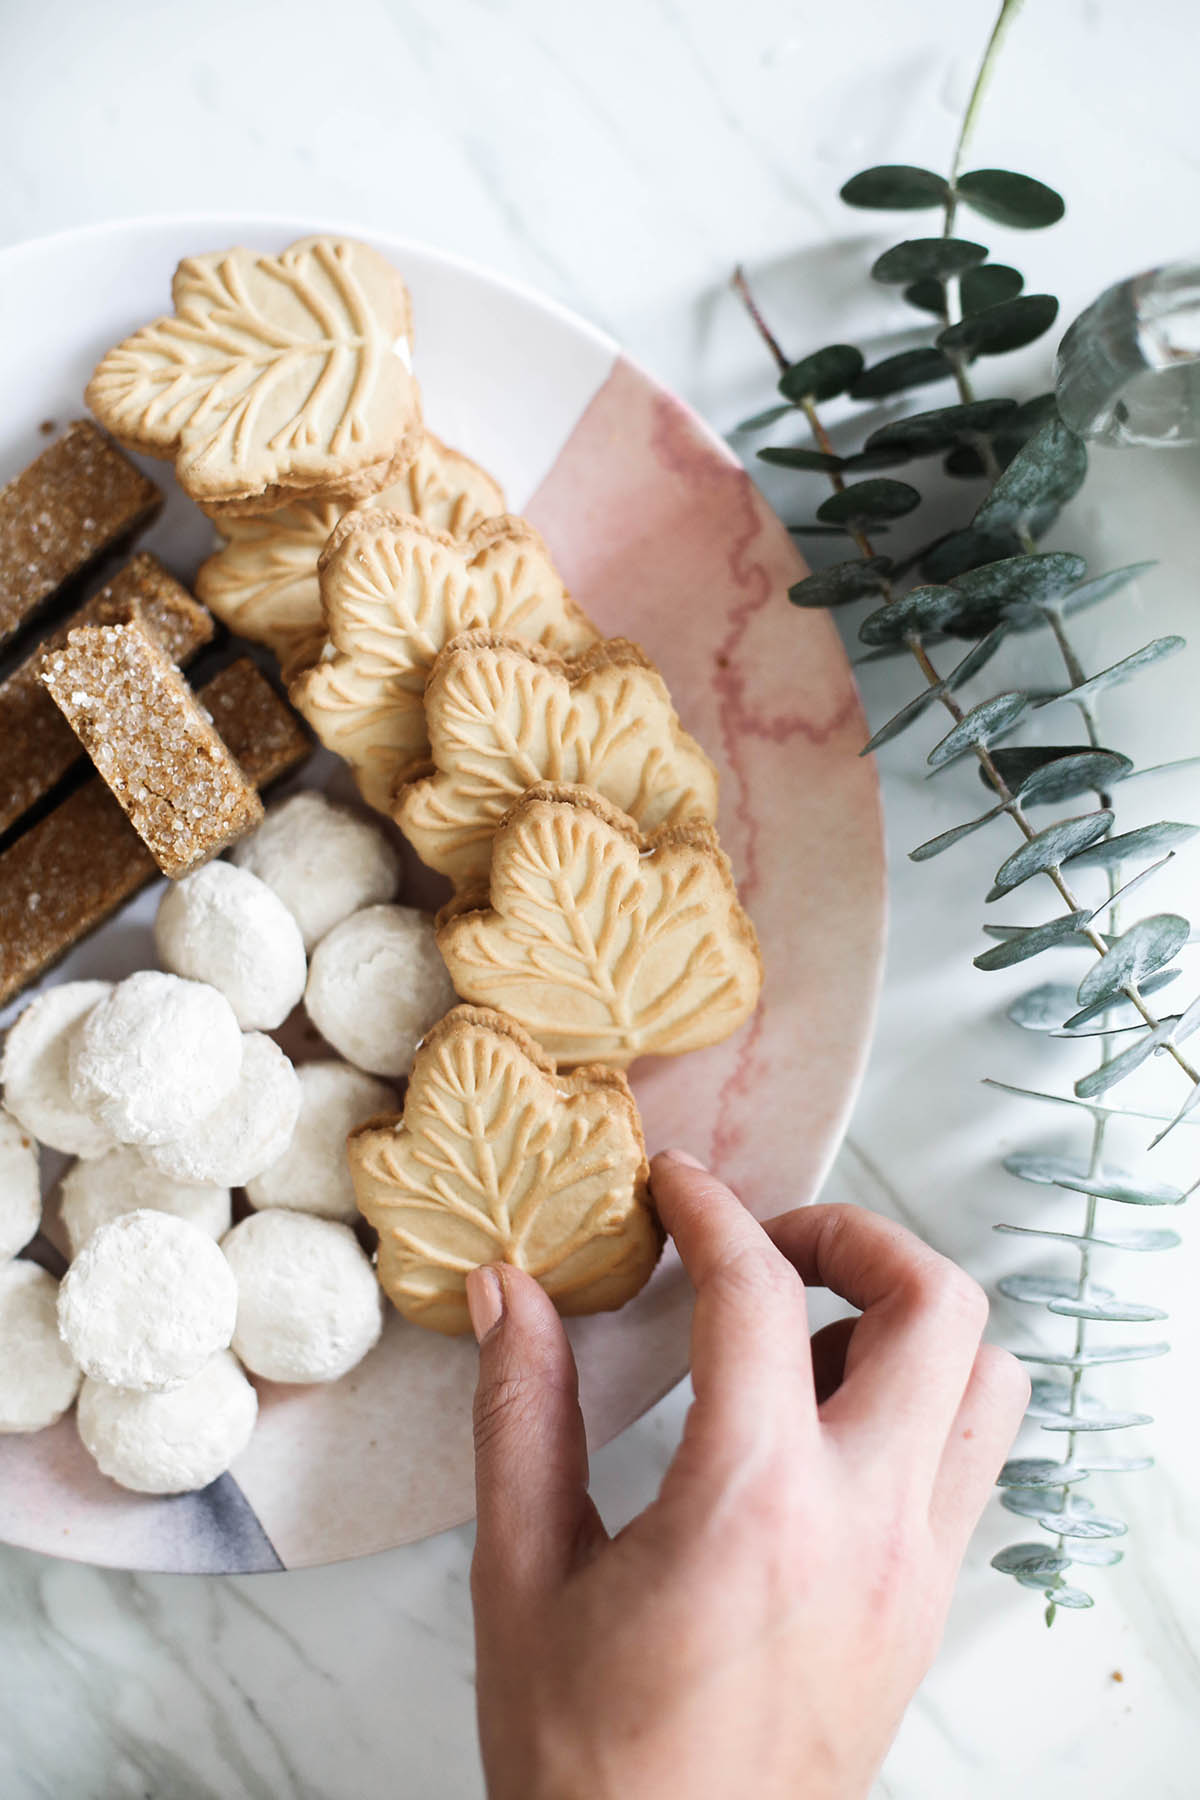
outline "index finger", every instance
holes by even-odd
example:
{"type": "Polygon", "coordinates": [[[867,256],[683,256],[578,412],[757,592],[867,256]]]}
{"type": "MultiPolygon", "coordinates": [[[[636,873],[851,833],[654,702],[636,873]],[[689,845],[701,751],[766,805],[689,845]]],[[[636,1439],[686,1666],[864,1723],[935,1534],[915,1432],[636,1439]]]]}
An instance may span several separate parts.
{"type": "Polygon", "coordinates": [[[791,1418],[802,1408],[815,1420],[816,1412],[803,1285],[792,1265],[731,1190],[684,1152],[670,1151],[653,1158],[650,1183],[657,1208],[696,1292],[691,1341],[691,1374],[698,1405],[752,1427],[762,1422],[765,1408],[778,1409],[781,1397],[791,1418]]]}

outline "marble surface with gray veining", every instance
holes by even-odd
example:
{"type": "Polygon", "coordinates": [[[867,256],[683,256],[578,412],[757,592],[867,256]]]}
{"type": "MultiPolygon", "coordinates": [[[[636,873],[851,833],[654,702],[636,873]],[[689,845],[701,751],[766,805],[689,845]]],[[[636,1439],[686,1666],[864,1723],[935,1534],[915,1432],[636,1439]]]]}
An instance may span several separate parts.
{"type": "MultiPolygon", "coordinates": [[[[771,371],[725,285],[733,262],[744,260],[791,351],[845,337],[901,345],[902,312],[862,280],[880,221],[841,209],[835,191],[848,173],[878,159],[944,165],[992,9],[990,0],[840,0],[610,0],[603,8],[552,0],[237,0],[196,6],[11,0],[2,7],[0,243],[115,216],[271,210],[403,232],[530,282],[609,330],[721,429],[768,399],[771,371]]],[[[10,1800],[464,1800],[483,1791],[475,1752],[467,1571],[471,1536],[466,1529],[384,1557],[316,1571],[234,1579],[121,1576],[0,1549],[0,1795],[10,1800]]],[[[1197,1526],[1195,1258],[1188,1244],[1124,1282],[1172,1307],[1173,1357],[1113,1374],[1104,1390],[1152,1410],[1158,1468],[1110,1495],[1133,1525],[1126,1563],[1091,1580],[1098,1607],[1043,1631],[1036,1599],[991,1574],[986,1561],[1016,1523],[993,1508],[971,1553],[940,1660],[911,1710],[876,1790],[889,1800],[1185,1799],[1200,1786],[1200,1531],[1197,1526]]],[[[1050,1145],[1055,1118],[978,1085],[988,1073],[1018,1083],[1071,1079],[1079,1052],[1023,1039],[998,1014],[1020,983],[973,972],[994,839],[975,839],[933,865],[910,865],[906,850],[962,817],[974,797],[968,775],[925,783],[914,737],[884,756],[892,885],[890,957],[875,1048],[857,1112],[826,1192],[896,1215],[985,1279],[1029,1260],[989,1230],[995,1218],[1031,1219],[1037,1195],[1004,1177],[997,1157],[1017,1144],[1050,1145]]],[[[1027,168],[1067,192],[1069,221],[1048,235],[983,234],[1073,314],[1113,277],[1198,249],[1200,146],[1195,130],[1195,29],[1190,0],[1037,0],[1018,21],[991,90],[972,160],[1027,168]]],[[[1098,568],[1157,554],[1162,564],[1126,601],[1086,617],[1079,646],[1093,668],[1193,619],[1200,566],[1199,458],[1105,455],[1073,512],[1068,537],[1098,568]]],[[[1104,713],[1110,741],[1150,762],[1195,749],[1195,656],[1113,696],[1104,713]]],[[[687,1396],[679,1390],[595,1459],[595,1491],[607,1520],[618,1525],[652,1494],[677,1438],[687,1396]]],[[[1195,777],[1132,792],[1122,819],[1197,815],[1195,777]]],[[[864,699],[877,722],[910,694],[912,678],[892,664],[863,672],[864,699]]],[[[789,517],[812,511],[817,479],[791,477],[770,487],[789,517]]],[[[1200,854],[1180,857],[1173,896],[1196,909],[1200,854]]],[[[1045,383],[1049,354],[1039,345],[1021,358],[1029,392],[1045,383]]],[[[1030,1329],[1008,1309],[993,1324],[1013,1343],[1030,1329]]],[[[1164,1175],[1186,1172],[1188,1144],[1165,1155],[1164,1175]]],[[[1012,675],[1029,674],[1038,652],[1024,646],[1012,675]]]]}

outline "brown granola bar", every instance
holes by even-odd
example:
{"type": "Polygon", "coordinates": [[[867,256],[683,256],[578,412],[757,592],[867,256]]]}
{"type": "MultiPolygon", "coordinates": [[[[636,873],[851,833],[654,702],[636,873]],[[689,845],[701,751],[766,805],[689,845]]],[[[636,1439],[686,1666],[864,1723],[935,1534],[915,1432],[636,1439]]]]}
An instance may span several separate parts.
{"type": "Polygon", "coordinates": [[[0,645],[36,614],[64,583],[80,575],[100,556],[126,542],[156,516],[162,505],[161,491],[90,420],[77,421],[0,492],[0,645]]]}
{"type": "MultiPolygon", "coordinates": [[[[0,1007],[8,1002],[105,921],[159,873],[153,858],[104,783],[93,777],[0,855],[0,1007]]],[[[222,736],[249,779],[262,789],[292,769],[308,754],[311,744],[298,718],[251,661],[243,659],[218,674],[199,691],[199,699],[219,724],[222,736]]]]}
{"type": "Polygon", "coordinates": [[[4,831],[53,788],[82,757],[81,743],[38,679],[42,654],[65,646],[69,632],[79,626],[124,622],[136,606],[147,628],[174,662],[184,664],[213,637],[215,625],[211,614],[185,590],[151,554],[143,552],[134,556],[105,587],[87,601],[0,685],[0,832],[4,831]]]}
{"type": "Polygon", "coordinates": [[[63,646],[42,659],[40,678],[164,874],[179,878],[249,831],[264,816],[260,800],[174,664],[136,618],[127,623],[76,628],[63,646]]]}

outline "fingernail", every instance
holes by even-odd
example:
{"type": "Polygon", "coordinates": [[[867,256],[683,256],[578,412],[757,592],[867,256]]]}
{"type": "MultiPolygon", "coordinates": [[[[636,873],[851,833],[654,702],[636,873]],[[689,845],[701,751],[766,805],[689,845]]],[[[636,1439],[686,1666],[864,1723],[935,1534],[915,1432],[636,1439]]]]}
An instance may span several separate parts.
{"type": "Polygon", "coordinates": [[[706,1170],[706,1165],[686,1150],[679,1148],[671,1148],[660,1153],[661,1159],[695,1169],[706,1170]]]}
{"type": "Polygon", "coordinates": [[[466,1278],[466,1298],[471,1324],[479,1345],[501,1321],[504,1308],[503,1288],[496,1271],[488,1266],[471,1270],[466,1278]]]}

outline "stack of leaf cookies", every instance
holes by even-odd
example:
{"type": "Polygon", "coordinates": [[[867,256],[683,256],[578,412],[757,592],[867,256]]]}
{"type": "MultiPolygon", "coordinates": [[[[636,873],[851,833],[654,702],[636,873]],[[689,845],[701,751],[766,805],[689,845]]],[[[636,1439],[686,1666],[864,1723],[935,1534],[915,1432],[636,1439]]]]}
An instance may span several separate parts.
{"type": "Polygon", "coordinates": [[[348,240],[315,238],[273,257],[242,250],[185,261],[175,278],[175,316],[155,322],[104,358],[88,392],[101,420],[133,447],[175,455],[178,478],[216,522],[225,542],[200,572],[199,592],[234,630],[268,644],[280,656],[292,699],[324,744],[350,762],[365,800],[394,819],[424,862],[451,880],[455,893],[437,918],[438,943],[464,1005],[452,1010],[418,1050],[403,1116],[370,1122],[350,1135],[349,1157],[361,1211],[380,1231],[379,1277],[399,1311],[443,1332],[468,1329],[463,1279],[479,1263],[504,1260],[534,1273],[565,1313],[618,1307],[645,1283],[660,1251],[640,1122],[623,1070],[641,1054],[678,1054],[718,1042],[749,1018],[762,985],[758,946],[715,832],[717,771],[679,722],[663,677],[635,643],[604,639],[571,598],[536,530],[504,512],[501,493],[487,473],[425,432],[409,359],[409,307],[401,279],[377,253],[348,240]]]}

